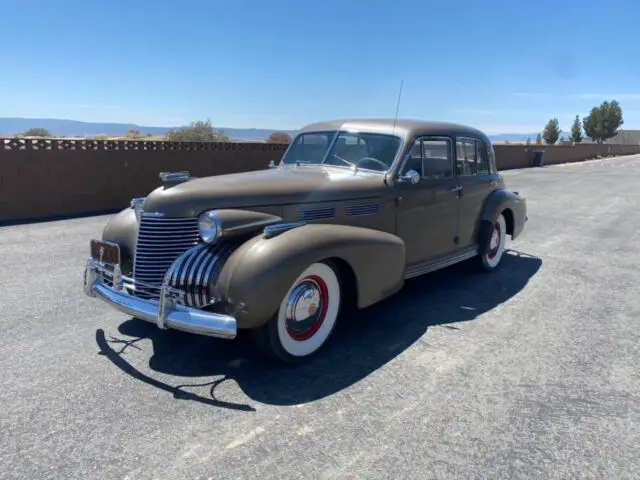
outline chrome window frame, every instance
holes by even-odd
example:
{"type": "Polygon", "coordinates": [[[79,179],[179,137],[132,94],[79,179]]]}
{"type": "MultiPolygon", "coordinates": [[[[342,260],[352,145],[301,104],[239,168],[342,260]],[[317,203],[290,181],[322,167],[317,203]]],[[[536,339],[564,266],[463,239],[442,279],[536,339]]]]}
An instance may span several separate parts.
{"type": "MultiPolygon", "coordinates": [[[[447,140],[449,143],[450,163],[452,174],[450,177],[436,179],[434,178],[426,177],[422,174],[420,179],[429,180],[446,180],[455,178],[454,146],[455,143],[454,136],[442,134],[422,134],[415,137],[403,157],[404,157],[401,161],[396,172],[396,180],[403,175],[404,169],[409,160],[411,150],[417,141],[421,141],[426,138],[429,139],[434,139],[447,140]]],[[[422,142],[420,146],[421,160],[424,168],[424,152],[422,142]]]]}

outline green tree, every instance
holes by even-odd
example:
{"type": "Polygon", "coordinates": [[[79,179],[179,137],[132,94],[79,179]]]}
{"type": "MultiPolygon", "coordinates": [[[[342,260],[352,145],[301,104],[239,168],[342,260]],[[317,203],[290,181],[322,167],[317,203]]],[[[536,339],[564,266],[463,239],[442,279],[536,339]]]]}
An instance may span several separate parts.
{"type": "Polygon", "coordinates": [[[582,125],[580,121],[579,115],[576,115],[575,119],[572,125],[569,138],[572,142],[577,144],[582,142],[584,138],[582,132],[582,125]]]}
{"type": "Polygon", "coordinates": [[[610,102],[608,101],[603,102],[600,106],[592,108],[588,116],[583,118],[583,127],[587,136],[598,143],[600,143],[615,136],[624,122],[621,108],[618,102],[614,100],[610,102]]]}
{"type": "Polygon", "coordinates": [[[280,143],[287,144],[291,142],[291,136],[289,135],[285,132],[275,131],[277,132],[272,132],[269,136],[266,141],[268,143],[280,143]]]}
{"type": "Polygon", "coordinates": [[[551,118],[548,122],[544,128],[542,135],[545,143],[550,145],[554,144],[558,141],[561,131],[559,126],[559,122],[557,118],[551,118]]]}
{"type": "Polygon", "coordinates": [[[536,138],[536,142],[535,143],[537,144],[541,144],[542,142],[541,134],[539,133],[538,133],[536,138]]]}
{"type": "Polygon", "coordinates": [[[208,119],[205,121],[200,121],[192,122],[189,126],[181,128],[175,131],[171,130],[165,134],[165,139],[169,141],[188,142],[225,142],[230,140],[221,130],[214,130],[210,120],[208,119]]]}
{"type": "Polygon", "coordinates": [[[138,139],[142,137],[139,130],[135,129],[130,129],[125,136],[129,139],[138,139]]]}
{"type": "Polygon", "coordinates": [[[28,128],[23,134],[23,136],[32,137],[51,137],[52,135],[47,129],[43,128],[28,128]]]}
{"type": "Polygon", "coordinates": [[[530,145],[531,144],[531,140],[530,137],[527,137],[525,141],[526,146],[527,145],[530,145]]]}

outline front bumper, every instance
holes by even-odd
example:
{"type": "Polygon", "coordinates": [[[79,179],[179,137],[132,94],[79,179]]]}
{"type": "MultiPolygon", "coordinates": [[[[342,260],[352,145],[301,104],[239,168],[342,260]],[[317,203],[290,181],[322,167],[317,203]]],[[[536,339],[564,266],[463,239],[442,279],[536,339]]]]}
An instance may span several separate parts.
{"type": "Polygon", "coordinates": [[[164,329],[169,328],[197,334],[227,339],[234,339],[237,333],[237,325],[234,317],[226,314],[210,312],[189,307],[176,303],[182,292],[164,285],[160,289],[160,301],[142,299],[128,293],[123,286],[123,282],[129,279],[121,275],[119,271],[111,271],[95,260],[89,258],[86,263],[84,278],[84,292],[91,297],[97,297],[118,310],[126,314],[149,322],[156,323],[159,328],[164,329]],[[106,284],[107,279],[113,286],[106,284]]]}

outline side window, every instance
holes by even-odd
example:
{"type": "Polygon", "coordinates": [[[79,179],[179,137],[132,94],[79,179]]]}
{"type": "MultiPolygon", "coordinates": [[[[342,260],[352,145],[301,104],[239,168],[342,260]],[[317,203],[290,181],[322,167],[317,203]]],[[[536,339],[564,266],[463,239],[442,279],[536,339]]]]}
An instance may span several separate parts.
{"type": "Polygon", "coordinates": [[[457,175],[461,176],[468,175],[472,175],[476,173],[476,142],[474,139],[462,138],[463,139],[458,139],[456,143],[457,157],[456,167],[457,175]]]}
{"type": "Polygon", "coordinates": [[[435,179],[450,178],[453,176],[452,165],[452,143],[450,139],[441,137],[426,137],[422,139],[422,176],[427,179],[435,179]]]}
{"type": "Polygon", "coordinates": [[[404,174],[410,170],[414,170],[418,172],[422,178],[429,179],[435,179],[450,178],[453,176],[452,159],[452,143],[451,139],[443,137],[423,137],[415,140],[408,153],[403,171],[404,174]]]}
{"type": "Polygon", "coordinates": [[[414,170],[422,176],[422,139],[416,139],[412,145],[406,157],[406,160],[402,170],[405,175],[409,170],[414,170]]]}
{"type": "Polygon", "coordinates": [[[477,141],[477,173],[482,174],[489,173],[490,169],[489,168],[489,164],[486,146],[483,142],[477,141]]]}

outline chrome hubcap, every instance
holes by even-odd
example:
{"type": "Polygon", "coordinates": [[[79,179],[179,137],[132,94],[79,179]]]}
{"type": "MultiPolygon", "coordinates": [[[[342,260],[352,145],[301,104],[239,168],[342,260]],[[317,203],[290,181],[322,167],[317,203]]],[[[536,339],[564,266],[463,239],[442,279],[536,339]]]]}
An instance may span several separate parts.
{"type": "Polygon", "coordinates": [[[496,230],[494,230],[494,231],[491,238],[490,247],[492,250],[497,248],[499,245],[499,232],[496,230]]]}
{"type": "Polygon", "coordinates": [[[292,290],[288,298],[285,313],[286,328],[289,335],[293,339],[302,341],[307,339],[314,335],[321,326],[326,314],[328,299],[327,287],[323,280],[315,275],[304,279],[292,290]]]}
{"type": "Polygon", "coordinates": [[[489,250],[487,253],[488,258],[493,259],[497,254],[500,246],[501,236],[501,228],[499,223],[494,224],[494,229],[492,233],[489,245],[489,250]]]}

